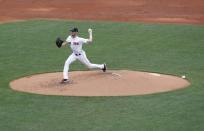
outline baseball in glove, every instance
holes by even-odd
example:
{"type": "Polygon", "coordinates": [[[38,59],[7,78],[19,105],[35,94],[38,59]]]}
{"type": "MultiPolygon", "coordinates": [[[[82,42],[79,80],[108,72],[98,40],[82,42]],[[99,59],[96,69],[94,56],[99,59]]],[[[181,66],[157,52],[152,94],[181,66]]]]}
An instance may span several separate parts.
{"type": "Polygon", "coordinates": [[[64,41],[60,39],[62,38],[58,37],[56,40],[56,44],[59,49],[62,45],[62,44],[64,41]]]}

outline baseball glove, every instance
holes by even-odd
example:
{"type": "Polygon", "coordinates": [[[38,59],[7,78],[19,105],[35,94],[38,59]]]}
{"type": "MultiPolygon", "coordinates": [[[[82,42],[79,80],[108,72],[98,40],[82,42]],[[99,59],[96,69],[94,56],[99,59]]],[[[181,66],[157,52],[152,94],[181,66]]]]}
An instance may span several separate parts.
{"type": "Polygon", "coordinates": [[[62,44],[64,41],[60,39],[62,38],[58,37],[56,40],[56,44],[59,49],[62,45],[62,44]]]}

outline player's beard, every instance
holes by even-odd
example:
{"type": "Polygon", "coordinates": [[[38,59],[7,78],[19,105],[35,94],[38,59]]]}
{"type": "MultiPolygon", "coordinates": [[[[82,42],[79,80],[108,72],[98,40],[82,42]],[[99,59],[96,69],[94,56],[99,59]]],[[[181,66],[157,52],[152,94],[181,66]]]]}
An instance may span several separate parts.
{"type": "Polygon", "coordinates": [[[78,34],[71,34],[72,38],[75,38],[77,35],[78,34]]]}

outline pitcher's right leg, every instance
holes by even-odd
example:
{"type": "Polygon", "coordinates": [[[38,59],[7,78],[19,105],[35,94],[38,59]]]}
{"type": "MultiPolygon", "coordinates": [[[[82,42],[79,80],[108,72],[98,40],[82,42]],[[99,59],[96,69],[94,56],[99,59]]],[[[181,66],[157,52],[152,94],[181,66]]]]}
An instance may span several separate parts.
{"type": "Polygon", "coordinates": [[[106,64],[94,64],[89,61],[87,57],[85,52],[83,52],[79,58],[78,56],[79,61],[87,66],[88,68],[92,69],[96,68],[94,69],[102,69],[104,73],[106,70],[106,64]]]}

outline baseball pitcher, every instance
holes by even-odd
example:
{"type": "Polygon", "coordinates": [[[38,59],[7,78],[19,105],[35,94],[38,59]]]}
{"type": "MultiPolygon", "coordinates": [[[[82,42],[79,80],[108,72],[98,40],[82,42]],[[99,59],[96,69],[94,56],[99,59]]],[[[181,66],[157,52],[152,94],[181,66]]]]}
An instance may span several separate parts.
{"type": "Polygon", "coordinates": [[[92,64],[88,59],[85,52],[82,48],[83,44],[87,44],[92,43],[93,39],[92,34],[92,29],[88,29],[89,37],[88,39],[82,38],[78,36],[78,28],[74,28],[70,30],[70,34],[65,41],[64,41],[57,37],[56,44],[59,48],[66,45],[70,45],[72,52],[73,53],[69,56],[64,65],[63,74],[63,81],[62,79],[61,83],[70,83],[69,77],[68,73],[70,64],[76,60],[78,60],[83,64],[87,66],[88,68],[93,69],[102,69],[104,73],[106,70],[106,64],[92,64]]]}

